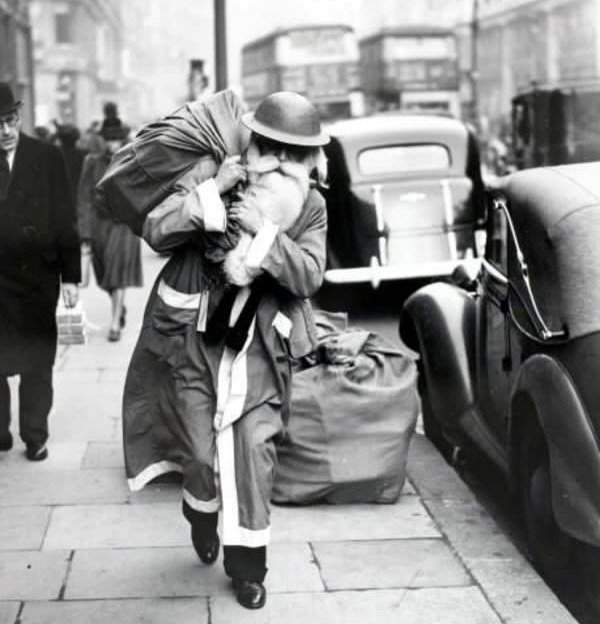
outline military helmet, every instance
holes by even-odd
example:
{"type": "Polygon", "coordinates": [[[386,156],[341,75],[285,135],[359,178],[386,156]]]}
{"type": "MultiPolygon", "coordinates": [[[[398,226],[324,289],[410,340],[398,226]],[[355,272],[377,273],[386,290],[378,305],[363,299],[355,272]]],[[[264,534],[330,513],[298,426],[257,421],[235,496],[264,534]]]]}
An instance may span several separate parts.
{"type": "Polygon", "coordinates": [[[244,125],[257,134],[282,143],[301,146],[321,146],[327,144],[330,139],[328,135],[322,131],[318,112],[313,104],[307,99],[298,93],[286,91],[274,93],[264,98],[258,106],[255,112],[246,113],[242,118],[244,125]]]}

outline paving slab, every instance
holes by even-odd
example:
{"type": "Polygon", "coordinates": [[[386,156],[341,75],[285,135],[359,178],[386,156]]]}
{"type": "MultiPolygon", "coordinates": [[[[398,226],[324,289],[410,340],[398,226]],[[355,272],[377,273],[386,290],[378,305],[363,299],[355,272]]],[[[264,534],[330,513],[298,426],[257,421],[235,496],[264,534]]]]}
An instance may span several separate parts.
{"type": "Polygon", "coordinates": [[[21,606],[21,602],[4,602],[0,601],[0,622],[7,624],[15,624],[21,606]]]}
{"type": "Polygon", "coordinates": [[[101,370],[96,369],[88,370],[77,370],[61,371],[55,371],[53,376],[54,386],[59,387],[63,386],[67,387],[71,384],[83,382],[97,382],[100,380],[101,370]]]}
{"type": "Polygon", "coordinates": [[[182,516],[179,503],[156,503],[149,505],[83,505],[58,507],[54,509],[49,523],[46,538],[43,546],[44,550],[69,549],[147,548],[157,547],[190,546],[189,525],[182,516]]]}
{"type": "Polygon", "coordinates": [[[431,518],[417,497],[413,496],[400,497],[397,503],[390,505],[367,504],[363,505],[319,505],[302,507],[272,506],[272,542],[294,542],[379,539],[397,539],[439,537],[440,534],[431,518]]]}
{"type": "Polygon", "coordinates": [[[105,468],[123,468],[124,464],[123,449],[122,444],[113,442],[101,441],[88,443],[82,463],[81,467],[84,469],[105,468]]]}
{"type": "Polygon", "coordinates": [[[325,591],[325,586],[322,580],[317,563],[313,556],[313,552],[309,544],[273,544],[268,547],[268,565],[269,571],[265,583],[268,592],[279,593],[308,592],[320,592],[325,591]]]}
{"type": "Polygon", "coordinates": [[[32,506],[30,507],[11,507],[3,509],[0,515],[0,550],[16,551],[21,550],[39,550],[45,535],[51,511],[49,507],[32,506]]]}
{"type": "Polygon", "coordinates": [[[0,453],[0,471],[5,472],[13,471],[13,472],[38,474],[42,472],[61,470],[78,470],[81,465],[87,446],[86,441],[78,441],[64,442],[52,440],[48,442],[49,456],[43,464],[32,462],[25,458],[25,446],[20,440],[16,440],[12,451],[5,453],[0,453]]]}
{"type": "Polygon", "coordinates": [[[0,471],[0,507],[36,505],[66,505],[92,503],[119,503],[128,501],[129,493],[122,471],[118,469],[92,470],[44,470],[43,465],[39,465],[40,471],[0,471]]]}
{"type": "Polygon", "coordinates": [[[116,431],[120,428],[122,393],[121,385],[115,383],[85,382],[79,382],[55,386],[55,397],[54,406],[50,421],[50,442],[54,438],[64,441],[77,440],[114,440],[116,431]]]}
{"type": "Polygon", "coordinates": [[[207,598],[195,598],[167,599],[105,600],[46,602],[26,603],[20,618],[19,624],[109,624],[163,624],[171,622],[175,624],[208,624],[209,620],[207,598]]]}
{"type": "Polygon", "coordinates": [[[321,575],[328,590],[405,588],[463,586],[472,584],[472,580],[445,542],[438,539],[427,540],[418,539],[414,540],[386,540],[355,542],[344,542],[312,543],[315,556],[321,570],[321,575]]]}
{"type": "Polygon", "coordinates": [[[453,499],[469,501],[473,499],[473,494],[456,472],[444,459],[430,441],[423,435],[415,434],[411,442],[407,467],[408,474],[418,493],[424,500],[431,499],[453,499]]]}
{"type": "MultiPolygon", "coordinates": [[[[134,504],[107,504],[97,505],[67,504],[53,511],[43,549],[113,548],[183,546],[189,544],[189,529],[180,511],[181,491],[179,486],[153,486],[154,493],[147,491],[147,500],[155,499],[150,502],[134,504]]],[[[440,536],[430,517],[415,496],[402,499],[395,505],[312,506],[308,507],[273,507],[272,518],[273,528],[272,543],[289,543],[336,540],[395,539],[440,536]]]]}
{"type": "MultiPolygon", "coordinates": [[[[222,568],[221,558],[214,566],[205,566],[200,563],[191,545],[186,548],[153,548],[86,550],[77,551],[74,556],[65,594],[66,600],[93,599],[180,597],[207,596],[222,593],[231,593],[230,583],[222,568]]],[[[268,592],[322,591],[323,587],[311,552],[307,545],[282,545],[272,545],[269,550],[269,574],[266,581],[268,592]]]]}
{"type": "Polygon", "coordinates": [[[57,599],[68,569],[70,553],[66,551],[43,552],[33,551],[0,552],[0,600],[52,600],[57,599]]]}
{"type": "Polygon", "coordinates": [[[501,624],[501,621],[490,607],[479,590],[474,587],[404,590],[380,590],[307,594],[269,594],[264,608],[258,611],[242,611],[240,606],[229,596],[218,596],[210,598],[211,624],[229,624],[241,622],[245,624],[305,624],[309,622],[313,624],[381,624],[387,622],[413,624],[501,624]]]}
{"type": "Polygon", "coordinates": [[[479,559],[468,566],[484,590],[488,600],[506,623],[543,624],[574,624],[573,617],[526,560],[521,558],[506,560],[489,560],[479,559]]]}
{"type": "Polygon", "coordinates": [[[127,372],[125,368],[113,369],[109,368],[99,369],[99,381],[102,383],[114,383],[119,384],[123,387],[125,383],[126,377],[126,372],[127,372]]]}
{"type": "Polygon", "coordinates": [[[509,559],[522,557],[514,545],[502,531],[490,515],[477,501],[472,499],[471,501],[455,500],[428,500],[424,503],[434,517],[442,531],[450,541],[463,560],[478,559],[509,559]]]}
{"type": "Polygon", "coordinates": [[[66,600],[134,598],[197,597],[227,591],[227,583],[220,562],[208,567],[201,564],[191,546],[187,548],[146,548],[102,550],[78,550],[74,556],[65,594],[66,600]]]}

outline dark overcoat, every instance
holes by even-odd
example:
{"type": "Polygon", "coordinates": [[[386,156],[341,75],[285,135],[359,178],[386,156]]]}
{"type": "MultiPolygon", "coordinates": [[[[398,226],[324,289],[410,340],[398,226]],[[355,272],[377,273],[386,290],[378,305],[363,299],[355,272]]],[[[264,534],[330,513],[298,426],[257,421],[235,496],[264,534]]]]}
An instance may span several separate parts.
{"type": "Polygon", "coordinates": [[[55,312],[61,283],[78,283],[80,279],[80,251],[75,207],[72,200],[64,159],[58,149],[21,133],[12,168],[8,193],[5,200],[0,200],[0,375],[17,374],[53,365],[56,352],[56,329],[55,312]]]}

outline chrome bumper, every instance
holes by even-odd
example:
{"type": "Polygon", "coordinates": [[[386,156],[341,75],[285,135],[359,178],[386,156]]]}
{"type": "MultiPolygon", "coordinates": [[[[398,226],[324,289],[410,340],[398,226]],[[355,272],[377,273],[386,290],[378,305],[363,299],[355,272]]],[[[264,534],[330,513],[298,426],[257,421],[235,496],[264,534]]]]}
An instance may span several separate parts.
{"type": "Polygon", "coordinates": [[[324,278],[326,282],[332,284],[347,284],[370,283],[376,289],[382,281],[387,281],[450,276],[458,265],[465,265],[471,273],[477,273],[481,263],[481,259],[470,258],[462,260],[452,260],[402,265],[389,265],[381,266],[373,265],[365,267],[326,270],[324,278]]]}

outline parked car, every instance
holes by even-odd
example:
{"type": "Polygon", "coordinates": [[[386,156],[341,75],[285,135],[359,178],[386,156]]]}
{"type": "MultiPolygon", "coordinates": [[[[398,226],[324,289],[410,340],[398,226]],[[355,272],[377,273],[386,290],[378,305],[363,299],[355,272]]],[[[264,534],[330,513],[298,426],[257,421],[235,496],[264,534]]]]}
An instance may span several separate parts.
{"type": "Polygon", "coordinates": [[[328,215],[328,261],[324,287],[340,284],[370,284],[374,288],[384,281],[449,275],[462,260],[477,255],[475,232],[482,213],[483,186],[477,142],[465,124],[454,118],[422,114],[395,114],[340,121],[327,128],[333,139],[326,148],[329,173],[329,189],[325,191],[328,215]]]}
{"type": "Polygon", "coordinates": [[[414,292],[403,307],[399,330],[403,341],[420,353],[422,408],[426,435],[447,450],[473,443],[502,469],[520,502],[533,556],[552,579],[568,575],[584,586],[588,600],[600,612],[600,174],[600,162],[519,171],[507,177],[491,203],[486,220],[487,242],[479,273],[472,282],[462,274],[463,288],[447,283],[432,283],[414,292]]]}

